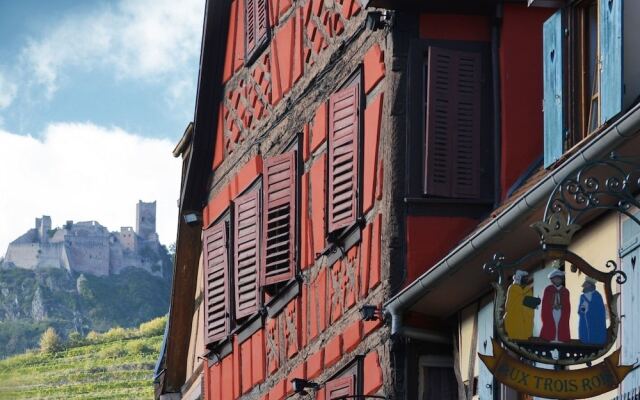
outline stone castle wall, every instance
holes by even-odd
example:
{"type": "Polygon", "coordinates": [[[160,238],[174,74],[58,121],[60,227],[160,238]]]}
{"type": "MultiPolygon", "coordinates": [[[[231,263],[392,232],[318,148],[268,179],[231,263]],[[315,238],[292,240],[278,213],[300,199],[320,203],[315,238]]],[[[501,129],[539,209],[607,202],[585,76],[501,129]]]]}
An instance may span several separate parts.
{"type": "Polygon", "coordinates": [[[156,203],[147,203],[139,202],[136,207],[137,221],[136,220],[137,232],[130,227],[122,227],[120,232],[109,232],[105,227],[94,221],[74,223],[68,220],[64,228],[51,230],[51,219],[47,215],[36,219],[35,229],[30,230],[9,244],[4,260],[5,264],[27,269],[50,268],[63,268],[75,272],[103,276],[120,273],[124,269],[130,267],[143,269],[157,276],[162,276],[162,268],[161,261],[156,261],[161,246],[155,228],[155,217],[156,203]]]}

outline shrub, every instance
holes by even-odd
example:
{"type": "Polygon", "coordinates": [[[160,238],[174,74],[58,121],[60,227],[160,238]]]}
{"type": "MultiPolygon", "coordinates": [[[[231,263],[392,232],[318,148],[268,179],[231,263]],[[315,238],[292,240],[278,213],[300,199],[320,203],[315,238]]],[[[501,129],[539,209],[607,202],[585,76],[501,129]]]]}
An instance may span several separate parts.
{"type": "Polygon", "coordinates": [[[84,339],[79,332],[75,331],[73,331],[68,335],[68,339],[67,342],[69,347],[75,347],[84,345],[85,343],[84,339]]]}
{"type": "Polygon", "coordinates": [[[162,335],[164,331],[166,322],[167,322],[167,318],[163,316],[164,317],[159,317],[147,322],[140,324],[138,329],[140,334],[144,336],[155,336],[162,335]]]}
{"type": "Polygon", "coordinates": [[[91,331],[87,334],[86,339],[89,343],[90,343],[94,344],[99,342],[101,338],[101,336],[98,332],[94,331],[91,331]]]}
{"type": "Polygon", "coordinates": [[[49,353],[55,353],[60,351],[63,349],[63,345],[62,340],[53,327],[49,327],[42,335],[40,341],[40,348],[42,352],[49,353]]]}
{"type": "Polygon", "coordinates": [[[117,326],[113,328],[112,328],[106,332],[102,335],[105,339],[114,340],[124,339],[128,337],[129,335],[126,329],[117,326]]]}

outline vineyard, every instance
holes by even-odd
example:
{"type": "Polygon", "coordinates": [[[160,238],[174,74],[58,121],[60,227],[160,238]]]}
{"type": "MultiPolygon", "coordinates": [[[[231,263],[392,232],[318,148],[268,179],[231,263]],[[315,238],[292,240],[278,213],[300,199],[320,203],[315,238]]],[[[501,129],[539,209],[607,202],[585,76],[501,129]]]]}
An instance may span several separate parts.
{"type": "Polygon", "coordinates": [[[75,344],[66,344],[66,349],[52,353],[35,350],[0,361],[0,399],[84,399],[153,399],[153,369],[162,341],[162,332],[165,319],[161,318],[132,329],[116,328],[103,334],[91,333],[85,338],[79,338],[75,344]]]}

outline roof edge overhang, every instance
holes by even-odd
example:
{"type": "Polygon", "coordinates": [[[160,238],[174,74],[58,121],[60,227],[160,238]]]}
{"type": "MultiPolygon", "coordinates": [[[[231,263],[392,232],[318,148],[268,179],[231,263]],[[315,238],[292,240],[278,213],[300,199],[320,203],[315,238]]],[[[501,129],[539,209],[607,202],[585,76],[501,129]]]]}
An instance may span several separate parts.
{"type": "Polygon", "coordinates": [[[490,222],[469,236],[442,259],[424,273],[412,283],[394,296],[384,304],[384,309],[392,318],[392,333],[400,333],[402,329],[402,313],[418,301],[453,272],[457,270],[485,246],[498,240],[502,231],[512,229],[528,215],[544,207],[548,197],[552,191],[563,179],[589,162],[602,158],[614,149],[637,135],[640,128],[640,104],[638,104],[586,144],[578,151],[568,158],[554,170],[550,172],[528,191],[524,193],[490,222]]]}
{"type": "Polygon", "coordinates": [[[201,251],[201,224],[188,225],[181,216],[187,211],[200,211],[206,202],[208,191],[208,182],[212,169],[216,125],[219,109],[217,105],[223,96],[222,71],[223,73],[229,18],[230,0],[207,0],[205,6],[195,109],[193,123],[187,127],[182,139],[189,139],[191,150],[188,155],[186,170],[180,193],[177,236],[166,349],[161,393],[178,393],[185,382],[187,377],[186,365],[195,300],[195,293],[199,259],[201,251]]]}
{"type": "Polygon", "coordinates": [[[173,156],[176,158],[182,155],[190,145],[192,140],[193,130],[193,122],[189,122],[181,138],[177,144],[172,152],[173,156]]]}
{"type": "Polygon", "coordinates": [[[224,86],[222,81],[229,20],[230,0],[206,0],[204,24],[194,117],[193,121],[192,150],[188,158],[185,181],[181,191],[180,202],[180,210],[201,210],[205,205],[208,193],[208,182],[212,169],[217,120],[219,111],[218,103],[222,100],[224,86]]]}

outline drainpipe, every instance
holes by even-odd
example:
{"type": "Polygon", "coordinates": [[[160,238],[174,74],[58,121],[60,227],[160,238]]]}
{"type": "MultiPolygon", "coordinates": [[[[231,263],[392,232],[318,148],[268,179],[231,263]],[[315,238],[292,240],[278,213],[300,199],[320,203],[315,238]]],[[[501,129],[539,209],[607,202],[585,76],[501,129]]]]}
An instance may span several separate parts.
{"type": "Polygon", "coordinates": [[[514,227],[531,212],[544,206],[551,191],[567,176],[587,163],[601,158],[631,138],[637,137],[640,129],[640,104],[637,104],[614,123],[587,143],[578,151],[550,172],[527,192],[521,196],[491,221],[468,237],[454,249],[443,259],[422,275],[413,283],[400,292],[383,305],[385,312],[391,320],[391,334],[401,334],[406,327],[402,327],[402,314],[406,308],[410,307],[429,292],[431,288],[458,270],[474,255],[482,248],[501,239],[501,235],[514,227]]]}

